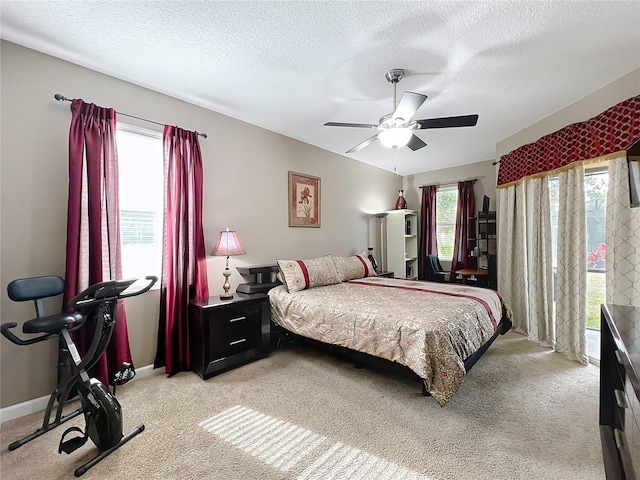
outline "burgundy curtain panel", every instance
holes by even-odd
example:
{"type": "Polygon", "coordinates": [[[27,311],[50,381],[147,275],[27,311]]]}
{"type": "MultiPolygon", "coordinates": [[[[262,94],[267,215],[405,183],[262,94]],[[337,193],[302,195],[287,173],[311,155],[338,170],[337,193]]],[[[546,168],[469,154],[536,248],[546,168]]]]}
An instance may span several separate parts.
{"type": "Polygon", "coordinates": [[[472,222],[474,221],[475,213],[475,198],[473,186],[474,180],[458,182],[458,197],[455,234],[454,247],[454,253],[452,265],[452,271],[454,271],[469,267],[469,257],[468,240],[473,232],[472,222]]]}
{"type": "Polygon", "coordinates": [[[187,131],[178,127],[166,125],[163,133],[164,157],[165,193],[164,231],[158,342],[155,363],[156,367],[164,366],[168,375],[190,370],[188,327],[188,305],[191,298],[209,298],[206,265],[206,257],[202,224],[202,207],[203,173],[201,152],[197,132],[187,131]]]}
{"type": "Polygon", "coordinates": [[[419,280],[428,280],[428,269],[426,264],[426,260],[427,255],[437,255],[436,215],[436,201],[437,185],[422,186],[421,212],[420,219],[420,236],[418,256],[419,264],[419,280]]]}
{"type": "MultiPolygon", "coordinates": [[[[80,99],[73,99],[71,106],[72,115],[69,137],[69,179],[65,287],[63,303],[68,308],[69,301],[82,290],[95,283],[122,277],[118,184],[118,162],[116,144],[116,110],[85,103],[80,99]]],[[[120,369],[123,362],[132,363],[124,304],[120,300],[116,310],[116,323],[111,340],[106,351],[94,368],[92,374],[105,384],[112,384],[115,373],[120,369]]],[[[81,355],[87,351],[93,332],[89,322],[73,336],[81,355]]]]}

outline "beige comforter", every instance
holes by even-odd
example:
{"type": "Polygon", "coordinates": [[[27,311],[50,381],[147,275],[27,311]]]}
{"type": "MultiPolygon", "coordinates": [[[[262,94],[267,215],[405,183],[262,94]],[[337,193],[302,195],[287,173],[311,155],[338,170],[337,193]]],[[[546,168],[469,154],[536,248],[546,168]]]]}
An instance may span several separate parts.
{"type": "Polygon", "coordinates": [[[466,286],[377,277],[362,279],[290,293],[281,285],[269,291],[273,322],[288,330],[305,337],[367,353],[407,366],[424,380],[428,392],[443,406],[452,398],[459,388],[465,375],[464,360],[486,343],[494,333],[502,316],[511,317],[510,309],[493,290],[466,286]]]}

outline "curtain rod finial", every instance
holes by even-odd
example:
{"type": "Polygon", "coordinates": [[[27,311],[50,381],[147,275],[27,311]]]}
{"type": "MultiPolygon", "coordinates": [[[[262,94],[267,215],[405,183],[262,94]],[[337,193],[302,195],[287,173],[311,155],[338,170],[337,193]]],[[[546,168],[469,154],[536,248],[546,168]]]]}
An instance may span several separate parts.
{"type": "Polygon", "coordinates": [[[54,97],[57,101],[70,101],[70,99],[68,99],[64,96],[60,94],[55,94],[54,97]]]}

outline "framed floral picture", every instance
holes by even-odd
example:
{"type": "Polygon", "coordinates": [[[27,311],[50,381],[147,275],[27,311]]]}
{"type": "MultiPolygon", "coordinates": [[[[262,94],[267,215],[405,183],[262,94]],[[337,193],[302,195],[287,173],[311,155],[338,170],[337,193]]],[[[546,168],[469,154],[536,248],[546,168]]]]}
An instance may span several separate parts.
{"type": "Polygon", "coordinates": [[[295,172],[289,171],[288,183],[289,223],[289,227],[320,227],[320,178],[295,172]]]}

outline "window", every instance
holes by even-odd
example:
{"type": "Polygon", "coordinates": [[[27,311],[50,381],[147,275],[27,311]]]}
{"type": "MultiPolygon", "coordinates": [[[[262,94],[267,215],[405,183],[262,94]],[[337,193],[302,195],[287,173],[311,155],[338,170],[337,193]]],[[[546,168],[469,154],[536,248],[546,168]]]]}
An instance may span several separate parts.
{"type": "Polygon", "coordinates": [[[163,222],[164,183],[163,178],[163,152],[162,137],[160,133],[123,124],[118,124],[116,138],[118,153],[122,264],[122,273],[124,278],[143,278],[149,275],[161,276],[163,222]]]}
{"type": "Polygon", "coordinates": [[[448,261],[453,260],[453,256],[455,235],[457,210],[458,191],[457,187],[445,188],[437,190],[436,197],[436,228],[438,255],[440,259],[448,261]]]}

